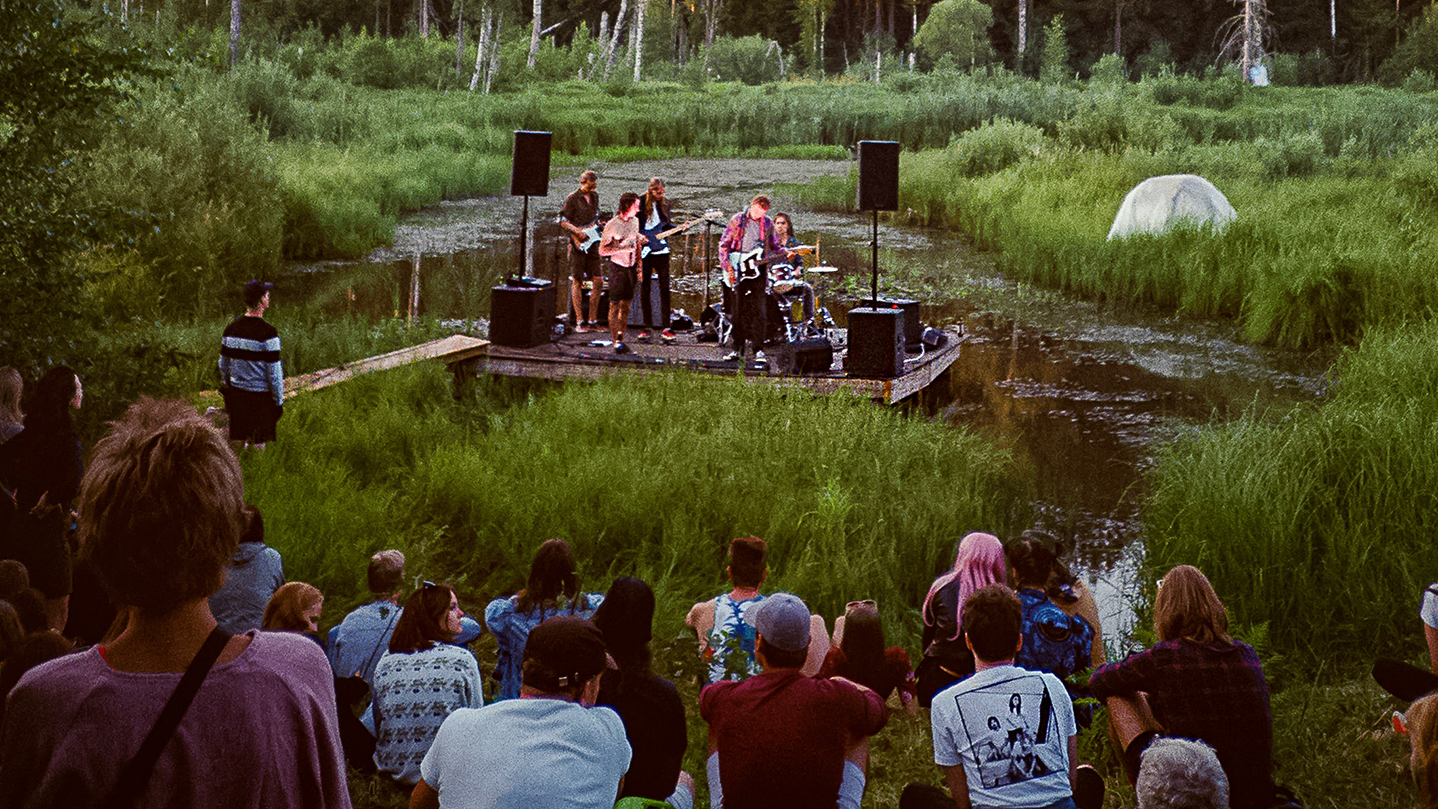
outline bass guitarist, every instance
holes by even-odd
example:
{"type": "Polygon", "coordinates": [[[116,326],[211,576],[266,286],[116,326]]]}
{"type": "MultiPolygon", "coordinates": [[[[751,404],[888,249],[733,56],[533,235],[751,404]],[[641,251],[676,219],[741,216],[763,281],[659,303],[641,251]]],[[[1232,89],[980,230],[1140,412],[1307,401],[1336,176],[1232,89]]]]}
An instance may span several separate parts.
{"type": "Polygon", "coordinates": [[[671,219],[670,204],[665,195],[665,184],[661,177],[654,177],[649,180],[647,192],[641,201],[640,218],[641,233],[648,239],[647,252],[643,255],[640,294],[644,328],[639,337],[640,342],[650,342],[652,329],[661,328],[661,339],[666,343],[674,342],[675,334],[670,328],[671,301],[670,278],[670,249],[666,239],[658,236],[663,231],[673,231],[675,227],[671,219]],[[654,323],[651,285],[650,278],[656,276],[659,280],[659,324],[654,323]]]}
{"type": "Polygon", "coordinates": [[[735,304],[733,334],[734,350],[724,358],[728,361],[744,359],[746,341],[754,346],[756,364],[765,362],[762,349],[766,331],[766,314],[767,272],[759,272],[756,277],[741,277],[740,262],[742,256],[762,246],[764,256],[774,253],[782,253],[791,259],[794,254],[784,249],[777,239],[773,220],[767,216],[771,205],[767,195],[755,196],[747,209],[736,214],[729,222],[720,242],[721,255],[725,256],[726,277],[734,291],[735,304]]]}
{"type": "Polygon", "coordinates": [[[597,193],[597,172],[586,169],[580,176],[578,189],[567,197],[560,211],[558,222],[570,235],[568,254],[571,301],[574,321],[572,325],[575,332],[587,332],[597,328],[600,299],[604,283],[598,251],[597,227],[599,218],[599,201],[597,193]],[[591,282],[588,319],[583,319],[583,285],[586,280],[591,282]],[[592,240],[585,230],[596,230],[592,240]]]}

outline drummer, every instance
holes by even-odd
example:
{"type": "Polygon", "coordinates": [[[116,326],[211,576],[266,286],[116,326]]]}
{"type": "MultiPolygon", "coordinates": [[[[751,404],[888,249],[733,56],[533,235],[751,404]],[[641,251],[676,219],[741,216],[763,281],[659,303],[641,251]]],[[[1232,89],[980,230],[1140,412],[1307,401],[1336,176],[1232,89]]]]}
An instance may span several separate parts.
{"type": "MultiPolygon", "coordinates": [[[[804,263],[801,256],[794,254],[787,262],[771,266],[771,276],[775,284],[775,291],[787,295],[794,291],[802,295],[803,320],[806,325],[812,323],[816,312],[815,294],[812,286],[803,280],[804,263]]],[[[789,214],[780,212],[774,216],[775,236],[779,244],[792,251],[799,243],[794,235],[792,222],[789,214]]]]}

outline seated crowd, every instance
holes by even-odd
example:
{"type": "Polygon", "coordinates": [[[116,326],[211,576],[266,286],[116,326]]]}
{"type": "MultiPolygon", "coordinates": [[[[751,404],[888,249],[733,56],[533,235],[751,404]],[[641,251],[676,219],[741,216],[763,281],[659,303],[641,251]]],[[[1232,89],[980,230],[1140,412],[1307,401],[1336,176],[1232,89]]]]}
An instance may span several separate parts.
{"type": "MultiPolygon", "coordinates": [[[[81,559],[107,594],[115,617],[91,644],[55,630],[23,563],[0,560],[0,687],[7,693],[0,736],[0,807],[65,805],[228,806],[349,806],[348,767],[382,775],[418,807],[693,807],[697,777],[681,769],[688,747],[685,700],[650,664],[656,594],[640,578],[618,577],[604,593],[583,593],[569,543],[551,538],[537,549],[524,590],[488,603],[483,625],[466,615],[452,586],[425,581],[406,594],[405,557],[397,549],[374,553],[365,576],[372,598],[320,635],[324,594],[311,584],[285,580],[280,554],[266,545],[261,513],[245,503],[235,452],[209,423],[184,404],[144,399],[130,408],[96,447],[77,494],[81,559]],[[486,703],[479,663],[466,645],[487,628],[499,645],[491,699],[486,703]]],[[[1203,572],[1182,564],[1164,575],[1152,607],[1157,644],[1120,661],[1105,662],[1093,597],[1060,561],[1065,548],[1044,532],[1028,531],[1007,544],[984,532],[962,538],[951,571],[936,579],[923,601],[923,654],[916,668],[901,645],[890,645],[875,601],[852,600],[829,628],[796,594],[760,592],[768,574],[766,542],[753,536],[734,539],[728,548],[728,589],[687,612],[706,680],[695,707],[707,726],[703,773],[712,807],[859,807],[869,777],[870,743],[897,710],[929,712],[936,783],[909,783],[899,805],[1087,809],[1102,806],[1105,786],[1095,769],[1078,761],[1077,736],[1100,701],[1117,755],[1144,808],[1272,809],[1285,799],[1272,779],[1272,728],[1267,682],[1254,649],[1229,634],[1226,610],[1203,572]]],[[[1425,696],[1408,709],[1415,776],[1429,806],[1435,790],[1434,696],[1425,696]]]]}

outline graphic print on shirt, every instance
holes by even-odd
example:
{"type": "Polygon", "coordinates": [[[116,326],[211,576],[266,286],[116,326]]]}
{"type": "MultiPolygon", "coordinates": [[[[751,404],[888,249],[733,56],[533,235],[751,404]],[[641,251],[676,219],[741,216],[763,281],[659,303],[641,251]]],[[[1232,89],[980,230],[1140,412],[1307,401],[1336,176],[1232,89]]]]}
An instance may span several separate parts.
{"type": "Polygon", "coordinates": [[[1041,677],[1026,676],[994,684],[965,694],[962,700],[956,699],[962,729],[984,787],[991,789],[1047,775],[1063,767],[1063,754],[1058,746],[1068,744],[1057,728],[1052,702],[1041,677]]]}

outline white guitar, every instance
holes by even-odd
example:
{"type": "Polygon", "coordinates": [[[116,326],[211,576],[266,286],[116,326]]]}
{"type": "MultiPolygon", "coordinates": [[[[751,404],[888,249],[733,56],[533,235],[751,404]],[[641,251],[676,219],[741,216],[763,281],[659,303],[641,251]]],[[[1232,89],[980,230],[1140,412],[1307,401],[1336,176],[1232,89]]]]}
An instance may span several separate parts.
{"type": "Polygon", "coordinates": [[[641,232],[648,240],[641,250],[641,259],[651,253],[651,245],[656,246],[670,236],[685,230],[697,223],[704,222],[723,222],[725,213],[716,209],[709,209],[701,216],[670,229],[657,232],[640,228],[641,232]]]}

